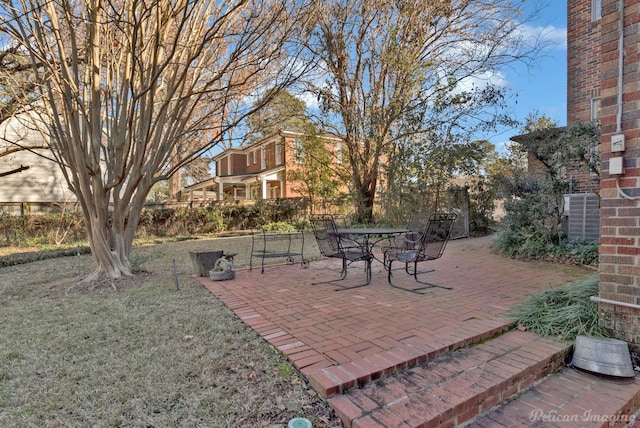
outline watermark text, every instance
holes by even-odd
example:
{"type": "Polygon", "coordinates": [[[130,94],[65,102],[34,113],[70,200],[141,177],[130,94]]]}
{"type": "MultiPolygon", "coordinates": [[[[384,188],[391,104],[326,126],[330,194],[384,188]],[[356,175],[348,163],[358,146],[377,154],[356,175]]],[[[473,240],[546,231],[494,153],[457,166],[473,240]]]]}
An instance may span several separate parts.
{"type": "Polygon", "coordinates": [[[535,421],[550,422],[574,422],[572,423],[589,422],[608,423],[615,422],[632,423],[636,420],[634,415],[618,414],[609,415],[599,414],[590,409],[586,410],[582,413],[563,413],[553,410],[544,411],[543,409],[533,409],[529,415],[529,420],[533,422],[535,421]]]}

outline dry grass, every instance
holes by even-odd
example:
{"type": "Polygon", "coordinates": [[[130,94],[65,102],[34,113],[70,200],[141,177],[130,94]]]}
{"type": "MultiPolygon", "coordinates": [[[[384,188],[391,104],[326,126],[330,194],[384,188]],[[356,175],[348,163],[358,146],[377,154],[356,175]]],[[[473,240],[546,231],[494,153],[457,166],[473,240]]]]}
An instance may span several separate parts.
{"type": "Polygon", "coordinates": [[[311,391],[280,353],[268,345],[195,280],[188,251],[217,248],[238,253],[237,264],[243,266],[249,261],[250,237],[177,242],[135,247],[132,259],[141,273],[132,279],[82,286],[79,280],[94,268],[90,256],[81,256],[44,260],[0,269],[0,409],[0,427],[79,426],[129,426],[284,427],[291,418],[301,416],[311,419],[315,428],[341,426],[326,404],[311,391]],[[174,260],[178,277],[178,288],[174,276],[174,260]]]}

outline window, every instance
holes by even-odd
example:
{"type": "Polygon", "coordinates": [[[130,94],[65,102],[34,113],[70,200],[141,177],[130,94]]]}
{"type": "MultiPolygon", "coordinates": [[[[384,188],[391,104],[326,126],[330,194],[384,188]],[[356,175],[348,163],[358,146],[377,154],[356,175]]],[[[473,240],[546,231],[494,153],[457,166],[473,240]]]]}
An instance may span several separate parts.
{"type": "Polygon", "coordinates": [[[338,164],[342,164],[344,159],[344,154],[343,150],[342,143],[337,143],[336,146],[336,161],[338,164]]]}
{"type": "Polygon", "coordinates": [[[598,20],[602,18],[602,0],[591,0],[591,18],[592,22],[598,20]]]}
{"type": "Polygon", "coordinates": [[[262,170],[266,169],[266,157],[265,148],[263,145],[260,150],[261,168],[262,170]]]}
{"type": "Polygon", "coordinates": [[[280,165],[282,162],[282,147],[280,143],[276,143],[275,146],[275,161],[276,165],[280,165]]]}
{"type": "Polygon", "coordinates": [[[305,162],[305,157],[304,148],[302,142],[299,140],[295,140],[294,151],[295,163],[296,163],[300,164],[305,162]]]}
{"type": "Polygon", "coordinates": [[[253,164],[256,164],[257,162],[257,155],[256,150],[253,150],[252,153],[253,160],[253,164]]]}
{"type": "Polygon", "coordinates": [[[248,152],[246,155],[246,166],[250,166],[250,155],[248,152]]]}
{"type": "Polygon", "coordinates": [[[590,117],[591,121],[596,121],[600,119],[600,99],[598,98],[592,98],[591,101],[591,108],[590,117]]]}

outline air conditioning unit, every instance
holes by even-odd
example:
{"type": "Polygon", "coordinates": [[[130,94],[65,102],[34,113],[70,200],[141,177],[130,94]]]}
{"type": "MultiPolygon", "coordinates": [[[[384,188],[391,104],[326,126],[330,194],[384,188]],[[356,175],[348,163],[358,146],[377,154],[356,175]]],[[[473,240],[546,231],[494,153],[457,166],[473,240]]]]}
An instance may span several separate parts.
{"type": "Polygon", "coordinates": [[[599,220],[599,197],[593,193],[579,193],[575,194],[566,194],[564,197],[564,213],[566,220],[564,227],[569,240],[585,242],[597,242],[599,238],[600,221],[599,220]]]}

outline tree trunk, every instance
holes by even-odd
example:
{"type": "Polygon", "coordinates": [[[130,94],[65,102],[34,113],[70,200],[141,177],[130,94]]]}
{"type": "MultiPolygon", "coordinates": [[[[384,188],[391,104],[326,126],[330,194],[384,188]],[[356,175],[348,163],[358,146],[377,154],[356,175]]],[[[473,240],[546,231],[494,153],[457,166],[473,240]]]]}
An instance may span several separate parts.
{"type": "Polygon", "coordinates": [[[88,230],[88,235],[90,248],[97,265],[96,270],[85,279],[89,281],[98,279],[103,276],[111,278],[120,278],[124,276],[131,276],[132,272],[128,258],[128,251],[125,243],[123,229],[109,221],[109,214],[108,210],[100,212],[96,209],[94,213],[85,213],[85,221],[89,225],[88,230]]]}
{"type": "Polygon", "coordinates": [[[89,243],[98,268],[89,278],[105,276],[115,278],[131,275],[130,251],[145,198],[154,183],[174,177],[171,196],[176,198],[181,182],[178,171],[218,145],[226,132],[263,107],[282,89],[294,83],[312,65],[301,65],[294,45],[287,41],[294,35],[298,38],[308,22],[309,9],[296,7],[296,2],[186,0],[176,5],[171,2],[152,3],[141,8],[124,2],[107,2],[102,0],[47,2],[25,1],[0,3],[0,33],[14,43],[16,51],[25,53],[40,99],[32,109],[32,97],[24,101],[31,125],[38,130],[82,207],[89,243]],[[251,105],[245,105],[248,95],[268,86],[273,91],[251,105]]]}
{"type": "Polygon", "coordinates": [[[123,194],[126,198],[110,197],[111,192],[95,192],[102,196],[101,198],[93,197],[85,198],[80,195],[79,199],[82,203],[85,221],[88,226],[88,237],[91,250],[97,265],[96,269],[86,280],[94,280],[102,277],[119,278],[134,275],[130,262],[130,253],[144,202],[144,198],[153,184],[150,180],[140,179],[138,190],[130,197],[118,187],[112,189],[115,195],[123,194]]]}
{"type": "Polygon", "coordinates": [[[377,180],[369,174],[369,176],[363,180],[361,185],[357,189],[357,193],[356,197],[358,198],[356,207],[357,209],[357,222],[364,224],[373,224],[374,220],[373,215],[373,209],[374,209],[377,180]]]}

